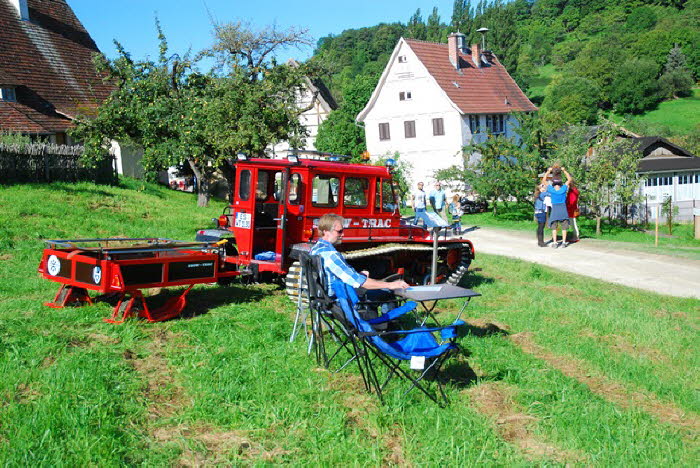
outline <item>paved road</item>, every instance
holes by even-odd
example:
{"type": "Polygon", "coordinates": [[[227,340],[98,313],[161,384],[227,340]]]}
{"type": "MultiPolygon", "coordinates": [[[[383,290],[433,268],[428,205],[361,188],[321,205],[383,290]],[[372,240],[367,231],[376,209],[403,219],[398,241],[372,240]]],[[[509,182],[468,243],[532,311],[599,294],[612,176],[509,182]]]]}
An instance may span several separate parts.
{"type": "Polygon", "coordinates": [[[474,243],[478,262],[478,253],[501,255],[538,263],[610,282],[674,296],[700,298],[700,261],[647,253],[624,249],[624,243],[603,242],[592,239],[585,239],[566,248],[537,247],[534,227],[532,233],[501,230],[492,228],[475,228],[463,235],[474,243]]]}

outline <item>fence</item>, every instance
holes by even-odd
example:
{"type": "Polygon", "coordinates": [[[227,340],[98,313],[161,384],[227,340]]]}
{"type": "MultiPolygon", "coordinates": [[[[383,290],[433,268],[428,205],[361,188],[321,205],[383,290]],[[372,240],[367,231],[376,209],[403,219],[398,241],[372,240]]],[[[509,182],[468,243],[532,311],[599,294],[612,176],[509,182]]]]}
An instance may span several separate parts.
{"type": "Polygon", "coordinates": [[[68,182],[85,181],[90,181],[102,184],[111,184],[117,182],[117,175],[114,165],[114,157],[108,154],[93,167],[87,167],[80,162],[83,151],[83,146],[70,146],[36,143],[38,144],[0,144],[0,183],[39,182],[45,182],[64,181],[68,182]]]}

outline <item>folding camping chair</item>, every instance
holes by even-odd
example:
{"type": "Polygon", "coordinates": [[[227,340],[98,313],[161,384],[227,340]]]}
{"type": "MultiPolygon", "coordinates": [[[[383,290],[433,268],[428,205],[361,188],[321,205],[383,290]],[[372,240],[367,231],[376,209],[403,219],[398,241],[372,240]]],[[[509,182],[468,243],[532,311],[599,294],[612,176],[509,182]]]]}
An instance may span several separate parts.
{"type": "MultiPolygon", "coordinates": [[[[360,356],[364,359],[364,366],[367,370],[366,377],[382,402],[384,389],[395,376],[406,379],[410,385],[404,396],[414,388],[417,388],[442,407],[449,402],[439,379],[439,371],[446,360],[460,348],[455,342],[457,335],[456,330],[458,326],[464,325],[464,321],[458,320],[449,326],[432,328],[422,327],[400,330],[377,331],[372,327],[378,319],[364,320],[357,311],[358,298],[354,290],[340,281],[335,281],[332,286],[347,322],[352,324],[357,341],[363,352],[360,356]],[[425,378],[432,370],[436,374],[435,381],[439,391],[439,396],[430,392],[425,378]],[[383,363],[387,368],[388,374],[384,382],[380,383],[374,365],[377,361],[383,363]],[[417,378],[401,366],[410,362],[410,368],[419,371],[417,378]],[[436,340],[434,334],[439,334],[440,341],[436,340]]],[[[405,312],[399,309],[415,308],[416,304],[410,300],[405,305],[390,312],[388,316],[405,312]]]]}
{"type": "MultiPolygon", "coordinates": [[[[362,347],[358,345],[357,334],[354,323],[347,321],[346,317],[336,299],[329,295],[329,289],[327,283],[327,277],[323,269],[321,258],[303,253],[300,257],[306,288],[306,295],[310,312],[312,333],[311,342],[315,351],[317,363],[334,372],[339,372],[353,362],[357,363],[367,390],[371,391],[370,383],[367,377],[362,347]],[[335,349],[329,356],[326,344],[327,338],[331,338],[336,345],[335,349]]],[[[380,326],[396,320],[416,308],[414,303],[394,309],[388,313],[371,321],[373,326],[380,326]]],[[[380,303],[370,301],[358,302],[364,309],[379,309],[380,303]]]]}

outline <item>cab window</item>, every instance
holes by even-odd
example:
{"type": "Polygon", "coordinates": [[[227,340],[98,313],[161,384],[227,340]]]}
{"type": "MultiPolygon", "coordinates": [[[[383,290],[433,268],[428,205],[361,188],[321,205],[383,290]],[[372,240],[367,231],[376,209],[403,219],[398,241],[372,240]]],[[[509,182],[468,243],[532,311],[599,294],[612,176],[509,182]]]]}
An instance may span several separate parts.
{"type": "Polygon", "coordinates": [[[381,184],[382,202],[382,211],[387,212],[394,212],[397,208],[397,201],[392,181],[387,179],[383,179],[381,184]]]}
{"type": "Polygon", "coordinates": [[[256,201],[263,201],[267,199],[269,194],[268,193],[268,185],[270,176],[269,172],[263,171],[258,171],[258,177],[256,189],[256,201]]]}
{"type": "Polygon", "coordinates": [[[289,187],[288,196],[288,202],[291,204],[299,204],[301,199],[302,185],[302,179],[300,174],[295,173],[291,175],[288,186],[289,187]]]}
{"type": "Polygon", "coordinates": [[[244,170],[240,172],[239,183],[239,187],[238,198],[243,201],[247,201],[250,197],[251,181],[251,170],[244,170]]]}
{"type": "Polygon", "coordinates": [[[396,207],[394,194],[391,181],[387,179],[377,180],[376,188],[375,209],[378,213],[380,211],[387,212],[393,212],[396,207]]]}
{"type": "Polygon", "coordinates": [[[323,207],[327,208],[332,207],[336,207],[338,203],[339,180],[336,176],[323,174],[321,175],[316,175],[313,180],[312,195],[312,205],[316,207],[323,207]]]}
{"type": "Polygon", "coordinates": [[[369,183],[368,179],[364,178],[358,178],[348,177],[345,179],[344,196],[344,203],[345,207],[354,208],[360,208],[367,207],[369,183]]]}

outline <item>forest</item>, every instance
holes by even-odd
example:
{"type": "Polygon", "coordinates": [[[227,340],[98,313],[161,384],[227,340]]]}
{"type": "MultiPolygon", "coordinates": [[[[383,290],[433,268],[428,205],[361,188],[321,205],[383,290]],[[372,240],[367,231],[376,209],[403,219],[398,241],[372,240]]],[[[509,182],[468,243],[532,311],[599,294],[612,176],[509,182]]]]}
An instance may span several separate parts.
{"type": "Polygon", "coordinates": [[[551,130],[574,124],[593,125],[610,118],[639,133],[656,134],[667,137],[697,153],[700,148],[700,130],[695,122],[680,132],[632,119],[658,108],[662,102],[691,97],[700,72],[700,0],[546,0],[480,1],[455,0],[451,17],[441,18],[436,7],[429,11],[406,12],[407,22],[376,25],[324,37],[318,40],[312,60],[325,71],[324,80],[341,107],[322,129],[318,144],[324,150],[359,154],[363,146],[361,129],[348,126],[368,100],[398,40],[402,37],[444,43],[448,34],[458,31],[467,35],[470,43],[481,42],[480,28],[487,27],[486,48],[494,52],[515,80],[538,107],[543,124],[551,130]]]}

